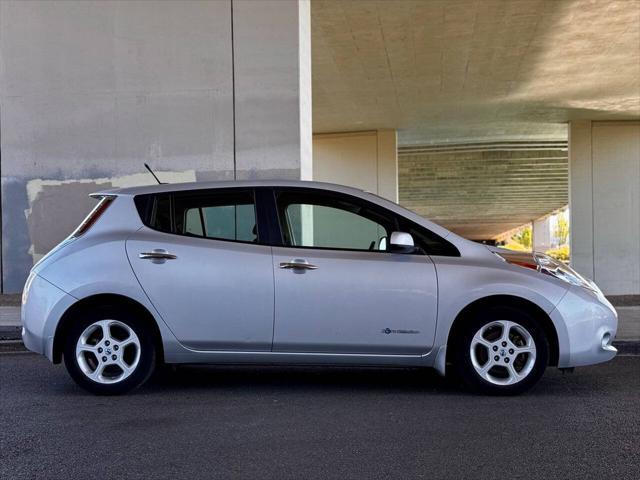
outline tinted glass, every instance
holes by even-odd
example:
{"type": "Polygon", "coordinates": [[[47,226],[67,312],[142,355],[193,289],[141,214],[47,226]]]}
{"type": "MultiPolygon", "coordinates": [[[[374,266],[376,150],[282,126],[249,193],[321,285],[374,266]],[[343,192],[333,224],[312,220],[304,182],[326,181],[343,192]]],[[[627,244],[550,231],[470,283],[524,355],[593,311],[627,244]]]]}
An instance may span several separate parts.
{"type": "Polygon", "coordinates": [[[174,195],[174,207],[175,229],[177,234],[210,238],[251,242],[257,242],[257,231],[255,207],[252,192],[232,192],[228,193],[174,195]]]}
{"type": "Polygon", "coordinates": [[[278,207],[280,220],[285,239],[285,244],[292,246],[343,249],[368,250],[375,251],[386,249],[386,238],[392,231],[392,220],[369,210],[363,205],[343,199],[321,194],[289,193],[283,193],[278,196],[278,207]]]}
{"type": "Polygon", "coordinates": [[[162,194],[140,195],[135,198],[137,209],[144,224],[153,229],[169,233],[199,237],[250,242],[256,242],[258,235],[255,204],[252,191],[218,191],[216,192],[182,192],[162,194]]]}
{"type": "Polygon", "coordinates": [[[430,231],[412,222],[403,219],[400,223],[401,230],[411,234],[414,240],[415,245],[428,255],[437,256],[460,256],[458,249],[452,244],[430,231]]]}
{"type": "Polygon", "coordinates": [[[166,194],[156,196],[155,202],[151,210],[151,218],[150,222],[156,229],[167,232],[171,232],[172,228],[171,213],[171,206],[170,195],[166,194]]]}

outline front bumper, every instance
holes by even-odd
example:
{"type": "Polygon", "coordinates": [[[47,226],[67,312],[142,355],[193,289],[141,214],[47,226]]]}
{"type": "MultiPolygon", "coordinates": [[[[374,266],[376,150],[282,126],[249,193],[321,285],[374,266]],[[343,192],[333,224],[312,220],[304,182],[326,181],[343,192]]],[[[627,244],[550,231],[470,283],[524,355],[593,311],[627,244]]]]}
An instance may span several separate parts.
{"type": "Polygon", "coordinates": [[[22,339],[26,348],[34,352],[45,355],[49,360],[53,361],[53,340],[58,323],[66,309],[78,300],[61,290],[40,276],[32,274],[28,281],[23,294],[23,302],[21,310],[22,332],[22,339]]]}
{"type": "Polygon", "coordinates": [[[556,307],[551,314],[552,319],[556,325],[559,343],[559,367],[563,368],[590,365],[608,361],[615,357],[617,350],[612,346],[612,342],[616,335],[618,322],[617,312],[601,293],[593,292],[581,287],[572,287],[556,307]]]}

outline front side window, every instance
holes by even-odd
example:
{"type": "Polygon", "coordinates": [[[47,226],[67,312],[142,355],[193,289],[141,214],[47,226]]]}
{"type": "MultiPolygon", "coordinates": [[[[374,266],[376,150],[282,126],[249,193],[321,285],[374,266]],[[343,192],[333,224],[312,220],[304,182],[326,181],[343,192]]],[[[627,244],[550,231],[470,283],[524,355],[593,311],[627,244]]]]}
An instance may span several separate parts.
{"type": "Polygon", "coordinates": [[[387,251],[387,238],[393,230],[393,220],[371,209],[366,205],[337,196],[320,193],[300,192],[282,192],[277,196],[278,214],[286,246],[375,251],[387,251]]]}

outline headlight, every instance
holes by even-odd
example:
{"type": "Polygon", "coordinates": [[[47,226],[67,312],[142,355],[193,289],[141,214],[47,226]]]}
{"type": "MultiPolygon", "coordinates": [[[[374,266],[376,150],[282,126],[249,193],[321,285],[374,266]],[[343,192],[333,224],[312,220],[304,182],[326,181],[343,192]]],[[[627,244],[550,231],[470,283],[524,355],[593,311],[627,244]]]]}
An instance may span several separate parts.
{"type": "Polygon", "coordinates": [[[535,260],[538,265],[541,272],[555,277],[574,285],[589,289],[594,291],[598,291],[597,286],[591,281],[582,276],[570,267],[562,262],[555,259],[545,254],[539,253],[534,253],[535,260]]]}
{"type": "Polygon", "coordinates": [[[508,263],[535,270],[554,277],[576,286],[586,288],[595,292],[599,292],[598,287],[591,281],[583,277],[569,266],[545,254],[535,252],[531,253],[511,252],[506,251],[504,252],[493,252],[498,256],[508,263]]]}

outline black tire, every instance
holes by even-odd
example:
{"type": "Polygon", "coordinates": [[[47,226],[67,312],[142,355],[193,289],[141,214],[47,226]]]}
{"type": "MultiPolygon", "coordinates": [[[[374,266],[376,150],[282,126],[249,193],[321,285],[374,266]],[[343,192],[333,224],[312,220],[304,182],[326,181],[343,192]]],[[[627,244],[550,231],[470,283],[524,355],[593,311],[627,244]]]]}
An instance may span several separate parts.
{"type": "MultiPolygon", "coordinates": [[[[543,330],[534,317],[522,309],[511,307],[492,307],[486,310],[477,312],[471,317],[466,319],[465,323],[458,331],[452,343],[453,352],[451,357],[455,374],[469,389],[477,393],[488,395],[518,395],[528,390],[536,384],[543,375],[549,360],[549,343],[543,330]],[[526,329],[533,339],[536,349],[535,361],[529,373],[522,379],[510,385],[498,385],[487,380],[480,375],[473,364],[471,356],[471,346],[474,335],[483,327],[500,320],[507,320],[515,323],[526,329]]],[[[501,373],[507,367],[500,365],[496,370],[492,368],[489,372],[501,373]]],[[[517,362],[524,362],[528,357],[524,356],[517,362]]],[[[501,362],[503,357],[496,356],[501,362]]],[[[490,355],[503,352],[491,352],[490,355]]]]}
{"type": "Polygon", "coordinates": [[[63,352],[64,362],[68,372],[75,382],[84,389],[96,395],[117,395],[126,393],[140,386],[150,377],[154,370],[156,362],[156,349],[153,334],[146,322],[127,310],[113,306],[102,306],[85,310],[76,318],[67,332],[63,352]],[[87,327],[100,320],[115,320],[126,325],[137,335],[140,346],[140,355],[134,370],[125,378],[114,383],[100,383],[89,378],[83,371],[76,357],[76,347],[78,340],[87,327]]]}

